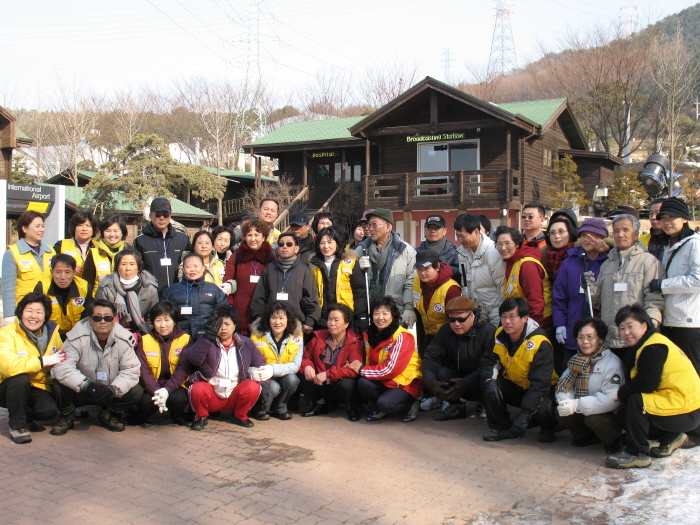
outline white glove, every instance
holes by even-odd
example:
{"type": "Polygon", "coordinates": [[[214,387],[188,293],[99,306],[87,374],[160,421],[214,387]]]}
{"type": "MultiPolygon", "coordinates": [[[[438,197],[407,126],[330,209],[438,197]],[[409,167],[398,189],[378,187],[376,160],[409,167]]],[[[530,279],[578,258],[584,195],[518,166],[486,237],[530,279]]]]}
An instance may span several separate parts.
{"type": "Polygon", "coordinates": [[[265,381],[271,378],[273,374],[273,367],[270,365],[265,365],[256,369],[253,373],[253,379],[256,381],[265,381]]]}
{"type": "Polygon", "coordinates": [[[231,295],[233,292],[233,287],[230,281],[218,285],[220,286],[218,287],[222,290],[225,295],[231,295]]]}
{"type": "Polygon", "coordinates": [[[572,399],[567,399],[559,402],[557,408],[559,416],[564,417],[569,416],[577,412],[579,403],[578,400],[572,399]]]}
{"type": "Polygon", "coordinates": [[[411,309],[405,309],[401,317],[401,324],[408,328],[412,327],[416,322],[416,316],[415,312],[411,309]]]}
{"type": "Polygon", "coordinates": [[[169,392],[164,388],[160,388],[154,392],[153,400],[155,405],[159,407],[159,412],[162,413],[168,410],[166,406],[166,403],[169,396],[169,392]]]}
{"type": "Polygon", "coordinates": [[[60,351],[54,354],[42,356],[42,363],[44,367],[48,367],[53,366],[57,364],[66,360],[67,358],[65,351],[60,351]]]}
{"type": "Polygon", "coordinates": [[[565,344],[566,340],[566,327],[564,326],[558,326],[560,327],[556,327],[556,338],[559,343],[563,345],[565,344]]]}
{"type": "Polygon", "coordinates": [[[371,264],[369,256],[363,256],[359,258],[359,265],[361,269],[365,270],[370,268],[371,264]]]}
{"type": "Polygon", "coordinates": [[[14,322],[16,318],[15,316],[8,316],[3,318],[3,321],[1,326],[5,326],[14,322]]]}

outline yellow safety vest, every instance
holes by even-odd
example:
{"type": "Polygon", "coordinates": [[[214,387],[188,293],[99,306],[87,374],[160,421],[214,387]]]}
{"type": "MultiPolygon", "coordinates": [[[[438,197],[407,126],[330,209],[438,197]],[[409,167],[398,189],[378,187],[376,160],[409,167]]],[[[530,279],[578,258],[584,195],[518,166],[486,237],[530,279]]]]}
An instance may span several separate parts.
{"type": "MultiPolygon", "coordinates": [[[[337,270],[336,285],[336,302],[347,306],[354,311],[354,299],[351,282],[351,276],[357,259],[347,258],[340,260],[337,270]]],[[[310,266],[316,282],[319,296],[320,306],[322,309],[324,300],[323,295],[324,290],[323,279],[323,270],[315,264],[310,266]]]]}
{"type": "Polygon", "coordinates": [[[105,255],[106,252],[98,247],[94,247],[90,249],[95,267],[96,274],[96,278],[93,284],[92,292],[93,298],[95,295],[98,287],[104,276],[114,273],[114,254],[105,255]]]}
{"type": "MultiPolygon", "coordinates": [[[[160,376],[162,364],[160,344],[156,338],[150,334],[145,334],[142,339],[142,347],[150,370],[153,376],[157,381],[160,376]]],[[[168,356],[169,357],[170,373],[172,375],[176,368],[182,351],[190,341],[190,335],[186,333],[172,340],[168,356]]]]}
{"type": "MultiPolygon", "coordinates": [[[[410,360],[405,369],[398,375],[391,379],[399,385],[405,386],[411,384],[416,379],[422,377],[422,363],[415,344],[415,339],[409,331],[400,325],[389,342],[389,344],[379,350],[378,359],[378,364],[384,363],[388,357],[390,349],[395,343],[398,337],[401,333],[405,333],[409,335],[414,342],[413,352],[410,360]]],[[[369,357],[371,348],[367,340],[364,341],[365,351],[365,364],[369,366],[369,357]]]]}
{"type": "Polygon", "coordinates": [[[52,282],[52,278],[44,278],[42,281],[42,292],[50,297],[52,305],[52,311],[50,319],[56,323],[61,333],[65,334],[71,330],[81,318],[84,309],[88,291],[88,282],[79,277],[74,277],[73,281],[77,287],[78,293],[77,297],[70,298],[66,307],[66,313],[64,314],[62,309],[55,296],[48,295],[52,282]]]}
{"type": "Polygon", "coordinates": [[[274,228],[273,227],[270,231],[269,235],[267,240],[273,249],[273,250],[277,248],[278,239],[281,234],[281,233],[278,229],[274,228]]]}
{"type": "Polygon", "coordinates": [[[512,297],[521,297],[527,301],[520,284],[519,272],[522,265],[525,261],[530,261],[535,263],[541,267],[544,273],[542,281],[543,287],[544,306],[543,317],[546,318],[552,316],[552,293],[551,284],[546,271],[540,261],[532,257],[524,257],[514,263],[510,275],[504,282],[504,288],[503,293],[505,299],[512,297]]]}
{"type": "MultiPolygon", "coordinates": [[[[531,364],[543,341],[549,341],[544,335],[534,335],[525,338],[513,356],[511,357],[505,345],[499,341],[499,336],[503,331],[503,327],[499,327],[496,332],[495,337],[494,353],[498,356],[503,368],[503,377],[516,384],[524,389],[528,389],[530,385],[528,378],[531,364]]],[[[556,373],[553,369],[552,374],[551,384],[556,385],[558,378],[556,373]]]]}
{"type": "Polygon", "coordinates": [[[282,353],[278,356],[276,351],[267,339],[266,334],[258,335],[252,333],[251,339],[254,343],[265,359],[267,364],[287,364],[293,362],[298,352],[300,347],[303,343],[303,339],[298,336],[291,336],[288,338],[282,353]]]}
{"type": "Polygon", "coordinates": [[[413,283],[413,296],[414,308],[421,316],[426,334],[435,335],[440,328],[448,321],[448,317],[445,311],[446,294],[451,286],[455,286],[459,288],[459,284],[451,278],[434,291],[429,304],[427,313],[425,310],[419,276],[415,276],[413,283]]]}
{"type": "Polygon", "coordinates": [[[34,290],[38,282],[47,277],[51,278],[51,261],[55,253],[53,248],[49,246],[50,252],[46,252],[42,254],[43,266],[43,271],[34,257],[33,251],[25,254],[20,254],[18,247],[15,243],[9,247],[13,256],[17,269],[17,277],[15,294],[16,305],[20,302],[22,298],[34,290]]]}
{"type": "Polygon", "coordinates": [[[651,233],[646,233],[648,234],[641,235],[638,239],[638,241],[648,248],[651,238],[651,233]]]}
{"type": "Polygon", "coordinates": [[[217,285],[222,284],[225,271],[225,267],[224,262],[218,259],[209,266],[205,268],[205,282],[210,282],[217,285]]]}
{"type": "MultiPolygon", "coordinates": [[[[30,341],[25,332],[19,325],[19,319],[15,319],[14,323],[9,324],[4,327],[0,328],[0,382],[7,378],[13,377],[20,374],[27,374],[32,386],[49,391],[51,390],[51,378],[49,368],[43,366],[38,348],[30,341]]],[[[57,352],[63,346],[57,327],[52,333],[44,355],[48,356],[57,352]]]]}
{"type": "MultiPolygon", "coordinates": [[[[62,239],[60,246],[60,253],[69,255],[73,257],[76,261],[76,265],[82,268],[84,265],[84,260],[82,256],[81,252],[79,248],[76,244],[73,239],[62,239]]],[[[76,270],[76,275],[80,276],[82,272],[82,269],[79,274],[76,270]]]]}
{"type": "Polygon", "coordinates": [[[655,344],[662,344],[668,346],[668,356],[664,365],[661,377],[661,382],[655,391],[651,393],[642,393],[644,407],[649,414],[663,416],[668,416],[688,413],[700,408],[700,378],[691,362],[681,349],[666,337],[658,333],[654,333],[647,340],[636,352],[634,367],[629,374],[633,379],[637,374],[637,367],[636,363],[645,347],[655,344]]]}

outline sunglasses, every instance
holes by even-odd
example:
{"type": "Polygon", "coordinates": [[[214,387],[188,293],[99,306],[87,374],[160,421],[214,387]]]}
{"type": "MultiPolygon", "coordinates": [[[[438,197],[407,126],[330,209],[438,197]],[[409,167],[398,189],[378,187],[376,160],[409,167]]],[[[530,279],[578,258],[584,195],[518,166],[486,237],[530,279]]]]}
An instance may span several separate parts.
{"type": "Polygon", "coordinates": [[[92,321],[93,321],[97,323],[103,321],[103,320],[108,323],[113,321],[115,317],[113,316],[93,316],[91,317],[92,321]]]}
{"type": "Polygon", "coordinates": [[[471,316],[471,314],[464,317],[448,317],[449,322],[452,323],[461,323],[459,324],[466,322],[471,316]]]}
{"type": "Polygon", "coordinates": [[[295,243],[290,241],[291,242],[286,242],[278,243],[278,247],[285,247],[289,248],[292,247],[296,245],[295,243]]]}
{"type": "Polygon", "coordinates": [[[158,212],[154,212],[155,217],[160,218],[169,218],[171,214],[169,213],[171,212],[161,211],[156,211],[158,212]]]}

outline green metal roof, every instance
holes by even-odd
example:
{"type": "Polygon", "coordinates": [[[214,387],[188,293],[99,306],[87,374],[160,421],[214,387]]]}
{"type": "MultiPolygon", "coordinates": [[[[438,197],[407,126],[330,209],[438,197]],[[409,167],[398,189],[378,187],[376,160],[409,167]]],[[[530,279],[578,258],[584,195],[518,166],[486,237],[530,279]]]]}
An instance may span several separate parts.
{"type": "MultiPolygon", "coordinates": [[[[221,169],[220,172],[221,176],[225,177],[247,179],[255,179],[255,173],[237,171],[233,170],[221,169]]],[[[267,176],[262,175],[261,180],[268,182],[278,182],[278,179],[267,176]]],[[[217,168],[206,166],[201,166],[210,172],[215,175],[217,174],[217,168]]]]}
{"type": "Polygon", "coordinates": [[[551,99],[531,101],[516,102],[497,104],[497,107],[514,115],[520,115],[541,126],[545,124],[558,109],[566,102],[567,98],[558,98],[556,99],[551,99]]]}
{"type": "Polygon", "coordinates": [[[365,116],[356,117],[336,118],[323,120],[289,123],[274,131],[258,139],[254,142],[248,145],[252,147],[264,145],[305,142],[309,142],[329,140],[350,139],[355,138],[349,133],[349,128],[356,124],[365,118],[365,116]]]}
{"type": "Polygon", "coordinates": [[[22,139],[27,141],[31,141],[32,139],[27,135],[18,127],[16,127],[16,138],[18,139],[22,139]]]}

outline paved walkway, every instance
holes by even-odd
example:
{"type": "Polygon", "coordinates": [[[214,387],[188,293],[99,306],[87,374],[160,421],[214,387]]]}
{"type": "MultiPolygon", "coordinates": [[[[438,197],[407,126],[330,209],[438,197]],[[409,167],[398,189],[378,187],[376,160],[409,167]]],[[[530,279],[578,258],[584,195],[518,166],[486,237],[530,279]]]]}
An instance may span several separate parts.
{"type": "Polygon", "coordinates": [[[480,439],[488,424],[478,418],[438,423],[433,421],[430,413],[421,413],[417,421],[408,425],[396,419],[375,423],[347,421],[341,408],[328,416],[256,423],[254,429],[243,429],[224,421],[212,421],[202,433],[171,425],[157,425],[150,428],[128,427],[124,433],[111,433],[84,420],[63,438],[45,432],[35,433],[33,443],[14,446],[9,439],[6,410],[0,410],[0,521],[4,524],[36,523],[153,524],[197,523],[206,525],[241,524],[443,524],[460,525],[468,523],[568,523],[595,494],[602,474],[608,479],[625,475],[601,468],[605,456],[601,447],[570,448],[568,432],[559,433],[556,444],[537,444],[537,429],[531,429],[523,440],[487,444],[480,439]]]}

